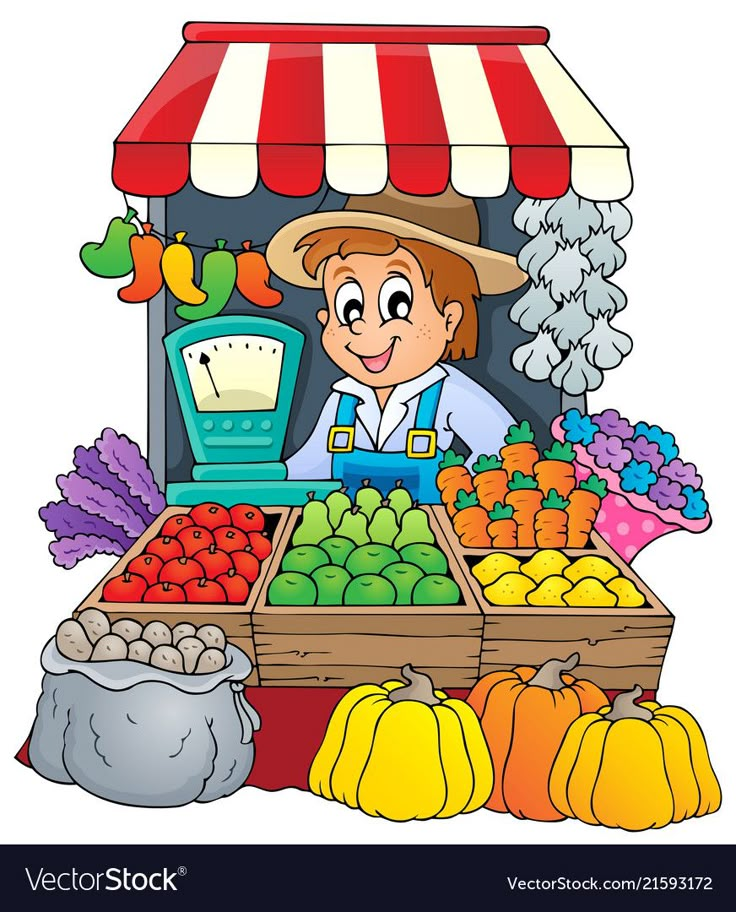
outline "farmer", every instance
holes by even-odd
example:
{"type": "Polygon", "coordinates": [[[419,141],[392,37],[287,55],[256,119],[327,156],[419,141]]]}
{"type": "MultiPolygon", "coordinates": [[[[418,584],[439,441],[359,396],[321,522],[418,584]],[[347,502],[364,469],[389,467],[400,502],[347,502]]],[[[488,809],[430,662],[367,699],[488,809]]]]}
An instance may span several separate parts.
{"type": "Polygon", "coordinates": [[[385,492],[399,479],[422,504],[439,501],[435,480],[441,458],[456,434],[470,450],[470,464],[482,453],[497,453],[513,418],[489,391],[447,362],[476,356],[478,329],[476,302],[482,294],[498,294],[518,287],[527,279],[513,257],[479,246],[480,226],[474,202],[449,189],[434,198],[403,195],[389,185],[381,194],[349,198],[344,209],[299,217],[279,230],[268,246],[267,257],[271,270],[291,284],[324,290],[326,306],[317,312],[325,353],[347,375],[334,384],[309,439],[287,462],[289,479],[341,479],[353,494],[364,478],[385,492]]]}

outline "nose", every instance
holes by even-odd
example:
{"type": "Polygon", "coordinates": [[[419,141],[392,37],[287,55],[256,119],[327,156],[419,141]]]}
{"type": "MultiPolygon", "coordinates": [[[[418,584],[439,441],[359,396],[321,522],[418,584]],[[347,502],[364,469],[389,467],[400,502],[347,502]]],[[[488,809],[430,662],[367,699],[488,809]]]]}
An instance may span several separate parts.
{"type": "Polygon", "coordinates": [[[359,318],[349,323],[349,327],[351,334],[359,336],[362,335],[366,328],[366,322],[363,318],[359,318]]]}

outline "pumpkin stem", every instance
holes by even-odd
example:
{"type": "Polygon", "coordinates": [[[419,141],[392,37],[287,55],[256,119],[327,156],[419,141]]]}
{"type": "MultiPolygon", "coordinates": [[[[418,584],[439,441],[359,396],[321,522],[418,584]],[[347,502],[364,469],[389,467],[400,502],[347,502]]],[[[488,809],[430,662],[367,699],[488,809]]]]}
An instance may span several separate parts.
{"type": "Polygon", "coordinates": [[[430,706],[435,705],[441,702],[435,695],[433,682],[429,676],[412,668],[412,666],[407,664],[401,668],[401,675],[410,683],[389,692],[388,699],[394,702],[409,700],[415,700],[430,706]]]}
{"type": "Polygon", "coordinates": [[[642,689],[639,685],[635,685],[631,691],[621,693],[617,695],[613,702],[611,710],[603,717],[609,721],[615,721],[621,719],[640,719],[646,721],[650,721],[655,715],[647,708],[636,704],[635,701],[641,697],[643,693],[642,689]]]}
{"type": "Polygon", "coordinates": [[[546,662],[541,666],[533,677],[528,681],[528,685],[544,687],[550,690],[559,690],[566,686],[561,677],[561,673],[570,671],[578,665],[580,658],[579,653],[574,653],[565,660],[551,659],[546,662]]]}

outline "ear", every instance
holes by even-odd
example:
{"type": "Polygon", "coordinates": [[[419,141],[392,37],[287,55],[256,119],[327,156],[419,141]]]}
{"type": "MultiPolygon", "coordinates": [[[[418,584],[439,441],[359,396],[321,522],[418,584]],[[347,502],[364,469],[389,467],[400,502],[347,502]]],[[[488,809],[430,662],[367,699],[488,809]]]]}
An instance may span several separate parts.
{"type": "Polygon", "coordinates": [[[329,313],[327,309],[321,309],[317,312],[316,316],[321,325],[324,326],[326,325],[329,317],[329,313]]]}
{"type": "Polygon", "coordinates": [[[443,313],[448,342],[452,341],[458,328],[463,316],[463,305],[458,301],[451,301],[446,303],[443,313]]]}

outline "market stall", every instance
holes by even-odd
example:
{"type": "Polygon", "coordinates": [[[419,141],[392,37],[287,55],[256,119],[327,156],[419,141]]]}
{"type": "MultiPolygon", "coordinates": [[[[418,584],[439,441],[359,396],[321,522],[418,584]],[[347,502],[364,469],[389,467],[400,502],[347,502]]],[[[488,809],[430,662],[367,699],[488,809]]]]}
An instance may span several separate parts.
{"type": "MultiPolygon", "coordinates": [[[[241,741],[235,754],[251,786],[304,788],[390,818],[450,815],[486,806],[540,819],[580,816],[559,800],[528,806],[478,792],[424,811],[333,793],[341,724],[355,718],[362,696],[388,718],[439,704],[449,751],[452,725],[463,729],[471,772],[491,789],[495,747],[489,683],[514,678],[532,691],[576,691],[576,710],[551,742],[544,784],[569,723],[625,691],[654,699],[674,619],[630,562],[647,541],[677,528],[703,532],[711,523],[700,477],[660,426],[625,420],[613,409],[588,416],[585,398],[631,350],[632,341],[613,324],[627,297],[611,279],[626,257],[619,244],[632,223],[624,203],[632,188],[627,147],[548,48],[545,28],[294,26],[188,23],[184,46],[116,139],[112,180],[125,196],[127,214],[112,221],[104,241],[81,249],[86,269],[119,283],[122,302],[148,301],[149,434],[147,464],[135,444],[107,428],[93,447],[75,450],[74,470],[59,482],[63,500],[42,509],[57,563],[67,567],[99,551],[120,558],[60,629],[48,675],[73,662],[96,664],[108,643],[110,664],[149,663],[156,674],[221,675],[212,687],[232,685],[241,741]],[[339,364],[325,342],[326,260],[308,259],[334,226],[396,234],[398,249],[418,257],[437,244],[473,265],[478,342],[463,349],[462,382],[502,403],[487,413],[467,399],[468,433],[425,392],[446,389],[460,372],[441,369],[435,386],[416,387],[416,415],[401,456],[364,477],[348,467],[366,422],[360,399],[342,391],[339,364]],[[328,469],[306,470],[304,454],[322,433],[328,469]],[[328,421],[323,390],[340,399],[328,421]],[[235,678],[231,649],[249,661],[235,678]],[[469,749],[480,725],[488,746],[469,749]]],[[[406,275],[393,272],[383,321],[406,319],[411,305],[406,275]]],[[[340,288],[343,330],[364,317],[350,279],[340,288]]],[[[626,708],[624,698],[609,717],[651,721],[655,710],[626,708]]],[[[387,368],[397,335],[387,350],[360,359],[368,372],[387,368]]],[[[422,276],[441,315],[455,302],[435,297],[436,267],[422,276]]],[[[147,803],[132,786],[128,796],[112,800],[147,803]]],[[[338,246],[325,258],[350,259],[338,246]]]]}

